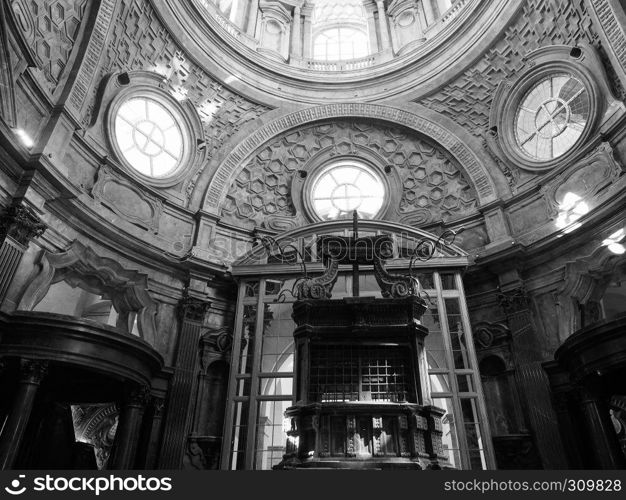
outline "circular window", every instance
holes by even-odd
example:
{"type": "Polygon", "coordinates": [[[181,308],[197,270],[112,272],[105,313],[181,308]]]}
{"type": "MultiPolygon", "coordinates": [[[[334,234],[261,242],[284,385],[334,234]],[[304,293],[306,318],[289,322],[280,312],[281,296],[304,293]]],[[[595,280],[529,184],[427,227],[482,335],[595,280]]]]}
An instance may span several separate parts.
{"type": "Polygon", "coordinates": [[[319,173],[312,183],[311,196],[311,204],[316,214],[323,220],[331,220],[350,216],[355,209],[361,218],[372,219],[378,215],[384,204],[386,191],[384,182],[374,170],[358,163],[346,161],[326,167],[319,173]]]}
{"type": "Polygon", "coordinates": [[[589,121],[590,115],[590,99],[588,91],[580,80],[568,74],[553,74],[539,81],[528,90],[521,100],[516,111],[515,122],[515,139],[518,146],[525,154],[534,160],[547,161],[560,157],[570,150],[581,137],[589,121]]]}
{"type": "Polygon", "coordinates": [[[154,99],[142,96],[128,99],[120,105],[115,116],[115,131],[114,136],[121,154],[128,164],[139,173],[152,178],[164,178],[170,176],[178,170],[183,160],[185,154],[184,137],[181,127],[183,119],[178,112],[154,99]]]}

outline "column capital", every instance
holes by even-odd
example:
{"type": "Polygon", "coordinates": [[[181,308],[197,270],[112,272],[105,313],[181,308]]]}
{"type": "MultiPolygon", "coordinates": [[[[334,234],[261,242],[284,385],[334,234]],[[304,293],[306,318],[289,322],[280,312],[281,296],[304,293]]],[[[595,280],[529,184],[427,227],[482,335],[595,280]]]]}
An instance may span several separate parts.
{"type": "Polygon", "coordinates": [[[165,405],[165,399],[161,397],[152,396],[151,399],[151,403],[152,407],[154,410],[154,418],[159,418],[163,416],[165,405]]]}
{"type": "Polygon", "coordinates": [[[211,302],[203,298],[197,297],[190,295],[189,290],[185,290],[183,296],[178,305],[178,314],[181,321],[187,320],[200,322],[202,323],[211,306],[211,302]]]}
{"type": "Polygon", "coordinates": [[[125,388],[124,395],[124,405],[128,407],[132,407],[143,408],[147,405],[150,399],[150,388],[146,385],[130,384],[125,388]]]}
{"type": "Polygon", "coordinates": [[[9,236],[18,242],[23,245],[27,245],[31,239],[42,235],[45,231],[47,227],[35,213],[29,208],[23,205],[17,204],[9,207],[0,218],[0,240],[2,240],[7,236],[9,236]]]}
{"type": "Polygon", "coordinates": [[[20,359],[20,383],[23,383],[35,385],[39,385],[48,372],[49,361],[45,360],[40,360],[20,359]]]}
{"type": "Polygon", "coordinates": [[[522,284],[520,287],[504,292],[497,294],[497,299],[499,304],[506,314],[511,314],[529,309],[529,297],[525,288],[522,284]]]}

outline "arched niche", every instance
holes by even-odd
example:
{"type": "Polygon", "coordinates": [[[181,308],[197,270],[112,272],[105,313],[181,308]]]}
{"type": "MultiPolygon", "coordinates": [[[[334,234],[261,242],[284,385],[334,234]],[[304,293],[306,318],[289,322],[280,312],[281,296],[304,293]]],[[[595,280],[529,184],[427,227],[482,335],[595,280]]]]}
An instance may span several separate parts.
{"type": "Polygon", "coordinates": [[[153,346],[156,342],[156,326],[155,322],[156,304],[148,292],[147,275],[125,269],[114,260],[98,256],[93,250],[76,240],[65,252],[55,253],[44,250],[39,260],[38,267],[19,301],[18,310],[32,311],[46,296],[52,285],[63,282],[91,293],[107,297],[112,303],[118,315],[115,326],[122,332],[128,334],[132,332],[131,318],[136,315],[139,336],[153,346]]]}

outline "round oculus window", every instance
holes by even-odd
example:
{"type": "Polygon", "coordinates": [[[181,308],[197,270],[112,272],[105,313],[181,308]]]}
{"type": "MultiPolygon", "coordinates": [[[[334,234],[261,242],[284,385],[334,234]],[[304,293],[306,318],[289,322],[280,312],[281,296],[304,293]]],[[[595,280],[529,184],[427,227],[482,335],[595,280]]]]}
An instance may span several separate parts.
{"type": "Polygon", "coordinates": [[[178,113],[154,99],[147,97],[132,97],[121,104],[115,117],[115,138],[121,154],[128,164],[139,173],[152,178],[165,178],[175,173],[179,168],[184,157],[184,138],[180,124],[184,120],[178,113]]]}
{"type": "Polygon", "coordinates": [[[534,160],[547,161],[560,157],[571,149],[582,135],[589,121],[590,115],[590,97],[586,88],[580,80],[568,74],[554,74],[535,83],[524,95],[517,109],[515,119],[515,137],[517,145],[525,154],[534,160]]]}
{"type": "Polygon", "coordinates": [[[312,207],[319,218],[323,220],[331,220],[349,217],[356,210],[360,218],[373,219],[378,215],[384,204],[386,192],[385,185],[380,176],[372,169],[358,163],[350,162],[342,162],[325,168],[319,173],[312,183],[311,196],[312,207]]]}

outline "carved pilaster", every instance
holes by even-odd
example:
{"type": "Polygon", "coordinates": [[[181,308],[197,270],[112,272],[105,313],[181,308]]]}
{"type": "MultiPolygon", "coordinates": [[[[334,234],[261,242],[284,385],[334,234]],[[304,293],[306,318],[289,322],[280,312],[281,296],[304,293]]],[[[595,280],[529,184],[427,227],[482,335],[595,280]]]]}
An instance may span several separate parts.
{"type": "Polygon", "coordinates": [[[13,205],[6,210],[4,214],[0,217],[0,242],[3,242],[6,237],[10,237],[19,243],[26,246],[32,238],[41,236],[45,231],[47,227],[35,213],[30,209],[22,205],[13,205]]]}
{"type": "Polygon", "coordinates": [[[178,313],[180,324],[180,329],[175,364],[176,369],[172,378],[169,393],[168,406],[159,465],[160,468],[177,469],[181,467],[185,452],[186,438],[190,433],[193,423],[193,403],[197,387],[196,383],[198,358],[198,344],[202,335],[202,325],[212,303],[199,297],[190,295],[189,290],[185,290],[184,295],[179,304],[178,313]]]}
{"type": "Polygon", "coordinates": [[[426,433],[428,430],[428,422],[426,418],[422,416],[418,415],[413,415],[413,427],[412,431],[413,437],[413,452],[414,456],[423,456],[427,454],[426,443],[426,433]]]}

